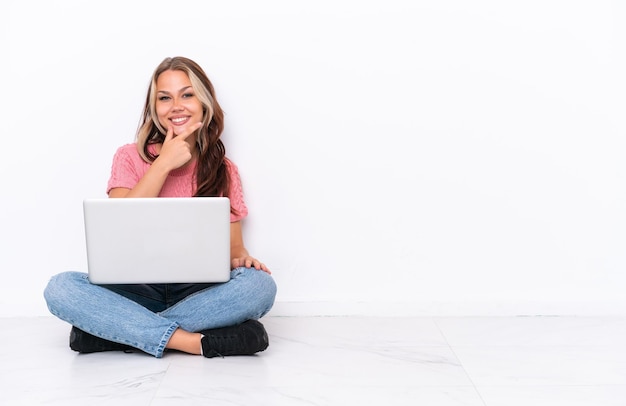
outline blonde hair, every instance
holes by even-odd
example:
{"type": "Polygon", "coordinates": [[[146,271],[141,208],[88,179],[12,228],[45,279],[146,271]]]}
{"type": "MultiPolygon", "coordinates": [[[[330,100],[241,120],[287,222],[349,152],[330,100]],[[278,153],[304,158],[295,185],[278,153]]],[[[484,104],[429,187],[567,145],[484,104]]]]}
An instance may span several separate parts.
{"type": "Polygon", "coordinates": [[[205,151],[208,143],[206,139],[209,135],[207,131],[214,118],[220,122],[216,125],[221,126],[218,137],[223,129],[223,112],[215,100],[213,87],[207,76],[199,65],[190,59],[182,57],[165,58],[157,67],[152,75],[140,124],[136,137],[138,152],[146,162],[152,162],[156,158],[148,150],[148,145],[163,142],[167,129],[162,127],[157,118],[156,107],[157,92],[156,85],[159,75],[168,70],[177,70],[185,72],[189,78],[195,93],[202,104],[204,112],[203,121],[197,140],[200,151],[205,151]],[[215,115],[217,109],[219,114],[215,115]]]}
{"type": "Polygon", "coordinates": [[[157,157],[150,149],[150,145],[164,142],[167,131],[159,122],[156,111],[157,90],[156,85],[159,76],[165,71],[174,70],[185,72],[189,78],[195,93],[203,107],[203,125],[199,130],[196,139],[199,154],[196,169],[196,196],[228,196],[229,181],[225,161],[225,149],[220,137],[224,128],[224,114],[216,99],[213,85],[204,71],[197,63],[190,59],[178,56],[165,58],[157,67],[153,73],[146,97],[145,103],[136,137],[137,149],[142,159],[151,164],[157,157]]]}

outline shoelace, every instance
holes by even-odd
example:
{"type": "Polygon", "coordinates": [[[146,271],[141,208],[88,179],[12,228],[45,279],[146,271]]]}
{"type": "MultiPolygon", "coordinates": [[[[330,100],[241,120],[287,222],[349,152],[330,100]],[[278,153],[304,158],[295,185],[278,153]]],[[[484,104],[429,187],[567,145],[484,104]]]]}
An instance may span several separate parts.
{"type": "Polygon", "coordinates": [[[230,353],[235,353],[242,350],[238,347],[240,347],[241,343],[238,336],[234,335],[223,336],[221,335],[204,335],[203,338],[209,348],[208,354],[204,353],[204,345],[203,348],[203,355],[218,356],[224,359],[224,355],[220,352],[224,352],[227,356],[230,353]]]}

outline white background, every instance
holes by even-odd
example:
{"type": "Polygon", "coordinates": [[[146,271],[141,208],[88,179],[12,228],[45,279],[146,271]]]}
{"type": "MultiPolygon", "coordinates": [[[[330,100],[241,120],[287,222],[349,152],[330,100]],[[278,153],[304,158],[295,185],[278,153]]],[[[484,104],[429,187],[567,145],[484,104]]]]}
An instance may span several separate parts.
{"type": "Polygon", "coordinates": [[[454,315],[626,313],[626,196],[625,127],[626,9],[617,1],[526,0],[244,1],[131,1],[7,0],[0,5],[0,199],[0,272],[0,316],[48,314],[41,294],[50,275],[67,270],[86,270],[81,203],[85,197],[104,197],[113,154],[120,145],[133,141],[152,69],[166,56],[186,55],[202,65],[213,82],[226,116],[225,142],[228,154],[239,166],[250,214],[243,227],[249,251],[270,265],[280,288],[273,314],[394,314],[454,315]]]}

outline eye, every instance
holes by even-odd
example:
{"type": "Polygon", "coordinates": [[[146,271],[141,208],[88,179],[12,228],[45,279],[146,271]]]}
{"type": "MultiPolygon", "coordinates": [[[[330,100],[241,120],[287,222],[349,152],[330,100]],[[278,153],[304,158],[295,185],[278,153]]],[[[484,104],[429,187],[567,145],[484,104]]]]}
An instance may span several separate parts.
{"type": "Polygon", "coordinates": [[[194,94],[192,93],[184,93],[183,96],[183,98],[190,98],[194,96],[194,94]]]}
{"type": "Polygon", "coordinates": [[[170,97],[168,96],[160,96],[156,99],[159,101],[166,101],[170,99],[170,97]]]}

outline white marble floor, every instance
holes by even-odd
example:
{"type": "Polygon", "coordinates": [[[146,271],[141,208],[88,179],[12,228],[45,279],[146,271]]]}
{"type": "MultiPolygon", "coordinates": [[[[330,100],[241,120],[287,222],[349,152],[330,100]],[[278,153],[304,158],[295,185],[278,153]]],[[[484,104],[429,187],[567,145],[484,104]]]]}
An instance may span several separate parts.
{"type": "Polygon", "coordinates": [[[106,353],[79,355],[67,348],[69,325],[52,317],[0,319],[3,333],[0,338],[0,405],[216,405],[290,405],[465,405],[498,406],[586,405],[601,406],[626,405],[626,317],[397,318],[341,317],[267,317],[262,320],[270,334],[270,349],[255,356],[206,359],[172,352],[160,360],[144,354],[106,353]]]}

